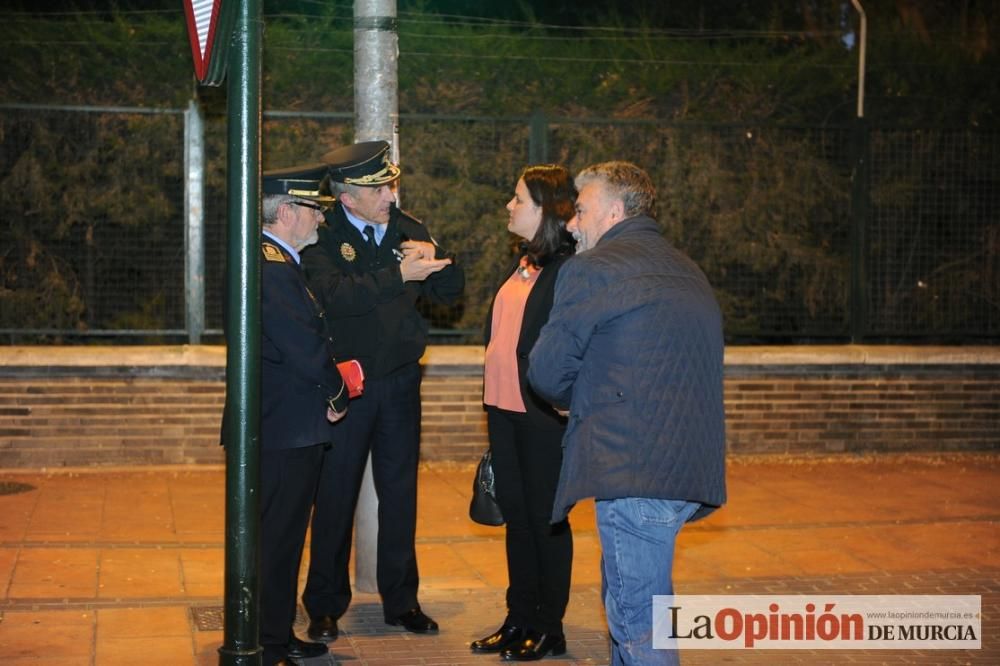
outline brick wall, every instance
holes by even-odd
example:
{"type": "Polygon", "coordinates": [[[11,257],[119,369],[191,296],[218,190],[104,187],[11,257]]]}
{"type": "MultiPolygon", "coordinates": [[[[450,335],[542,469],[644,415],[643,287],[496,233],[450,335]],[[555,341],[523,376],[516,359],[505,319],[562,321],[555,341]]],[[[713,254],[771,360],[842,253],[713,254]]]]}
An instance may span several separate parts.
{"type": "MultiPolygon", "coordinates": [[[[224,454],[218,442],[225,392],[223,377],[202,376],[197,378],[80,376],[49,373],[42,377],[0,377],[0,467],[48,467],[90,465],[224,463],[224,454]]],[[[423,411],[422,442],[423,458],[438,460],[470,460],[486,446],[485,422],[481,403],[482,379],[431,375],[426,377],[422,385],[423,411]]]]}
{"type": "Polygon", "coordinates": [[[225,460],[219,444],[220,420],[225,393],[223,381],[215,378],[140,377],[70,376],[59,373],[38,377],[0,377],[0,467],[46,467],[95,465],[202,463],[220,463],[225,460]]]}
{"type": "MultiPolygon", "coordinates": [[[[735,348],[727,349],[725,390],[728,446],[733,453],[817,453],[915,451],[994,450],[1000,448],[1000,348],[843,347],[735,348]]],[[[23,467],[224,462],[218,438],[224,394],[224,349],[202,347],[56,348],[0,347],[0,467],[23,467]]],[[[482,350],[475,347],[435,347],[424,358],[422,455],[425,459],[474,461],[486,446],[485,417],[481,407],[482,350]]]]}
{"type": "Polygon", "coordinates": [[[479,376],[451,376],[447,374],[426,374],[421,387],[422,407],[421,448],[422,458],[430,460],[445,460],[468,461],[477,459],[487,445],[485,414],[482,405],[482,377],[480,368],[479,376]]]}
{"type": "Polygon", "coordinates": [[[997,366],[959,365],[940,366],[928,365],[882,366],[728,367],[725,388],[727,440],[730,451],[737,453],[812,453],[985,450],[1000,449],[1000,377],[997,366]]]}

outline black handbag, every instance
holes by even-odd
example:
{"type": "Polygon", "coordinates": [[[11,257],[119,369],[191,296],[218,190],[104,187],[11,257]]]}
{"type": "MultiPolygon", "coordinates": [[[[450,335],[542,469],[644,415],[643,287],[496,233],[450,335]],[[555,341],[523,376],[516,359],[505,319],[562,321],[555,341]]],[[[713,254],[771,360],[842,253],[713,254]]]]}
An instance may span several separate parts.
{"type": "Polygon", "coordinates": [[[483,455],[477,467],[473,482],[472,495],[469,511],[470,518],[477,523],[492,526],[498,526],[503,525],[505,521],[496,499],[495,486],[495,480],[492,465],[491,452],[488,448],[483,455]]]}

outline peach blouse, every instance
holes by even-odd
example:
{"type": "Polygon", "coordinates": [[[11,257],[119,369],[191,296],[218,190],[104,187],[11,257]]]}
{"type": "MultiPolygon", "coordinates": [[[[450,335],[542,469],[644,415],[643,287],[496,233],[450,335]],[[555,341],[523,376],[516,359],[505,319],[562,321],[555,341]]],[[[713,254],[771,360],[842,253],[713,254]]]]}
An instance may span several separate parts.
{"type": "Polygon", "coordinates": [[[523,259],[520,266],[500,288],[494,301],[490,340],[485,353],[484,366],[484,404],[515,412],[526,412],[519,381],[516,350],[520,334],[526,302],[532,288],[536,282],[541,269],[528,267],[523,259]]]}

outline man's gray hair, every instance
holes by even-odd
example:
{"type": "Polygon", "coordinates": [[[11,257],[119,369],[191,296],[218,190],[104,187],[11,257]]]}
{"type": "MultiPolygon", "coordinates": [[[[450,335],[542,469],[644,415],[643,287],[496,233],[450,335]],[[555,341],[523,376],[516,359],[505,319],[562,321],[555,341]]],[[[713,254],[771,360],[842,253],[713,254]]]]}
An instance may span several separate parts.
{"type": "Polygon", "coordinates": [[[297,199],[292,196],[284,194],[278,195],[264,195],[262,202],[262,226],[267,227],[272,225],[277,221],[278,209],[280,205],[289,203],[297,199]]]}
{"type": "Polygon", "coordinates": [[[330,179],[327,179],[325,184],[327,189],[329,189],[329,194],[337,200],[339,201],[341,194],[348,193],[354,196],[359,188],[359,186],[344,183],[330,179]]]}
{"type": "Polygon", "coordinates": [[[604,185],[608,194],[614,198],[621,199],[624,205],[624,214],[626,218],[642,215],[654,217],[656,213],[656,190],[648,174],[635,164],[625,161],[610,161],[587,166],[575,177],[575,185],[579,191],[589,182],[598,181],[604,185]]]}

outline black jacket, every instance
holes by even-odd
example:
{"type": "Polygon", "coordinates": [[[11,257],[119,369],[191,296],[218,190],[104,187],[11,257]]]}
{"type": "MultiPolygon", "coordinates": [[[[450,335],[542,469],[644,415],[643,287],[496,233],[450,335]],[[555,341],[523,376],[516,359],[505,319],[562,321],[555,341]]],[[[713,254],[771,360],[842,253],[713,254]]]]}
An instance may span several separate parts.
{"type": "MultiPolygon", "coordinates": [[[[561,267],[571,255],[558,255],[551,258],[539,274],[536,282],[529,293],[526,303],[516,350],[520,391],[529,418],[537,424],[542,425],[548,422],[565,423],[565,419],[559,415],[550,404],[543,399],[532,389],[527,380],[530,353],[543,326],[548,320],[553,301],[554,290],[557,276],[561,267]]],[[[486,316],[484,335],[485,345],[489,346],[496,293],[486,316]]],[[[505,281],[518,268],[519,260],[506,274],[505,281]]]]}
{"type": "Polygon", "coordinates": [[[262,244],[261,314],[262,324],[261,349],[261,449],[266,450],[297,448],[331,441],[332,424],[326,420],[327,402],[332,397],[339,412],[347,407],[348,396],[330,348],[322,312],[318,304],[310,293],[301,269],[281,246],[265,238],[262,244]]]}
{"type": "MultiPolygon", "coordinates": [[[[464,272],[454,263],[420,282],[402,282],[397,256],[393,253],[405,239],[434,242],[422,223],[393,206],[385,235],[375,254],[370,251],[364,237],[347,219],[339,202],[326,216],[326,225],[319,228],[319,242],[303,251],[302,258],[309,282],[334,325],[333,347],[338,359],[356,359],[360,361],[367,378],[381,378],[406,365],[417,362],[425,351],[428,325],[416,308],[417,300],[424,297],[443,304],[455,303],[464,291],[464,272]]],[[[436,254],[438,258],[446,256],[438,247],[436,254]]]]}

